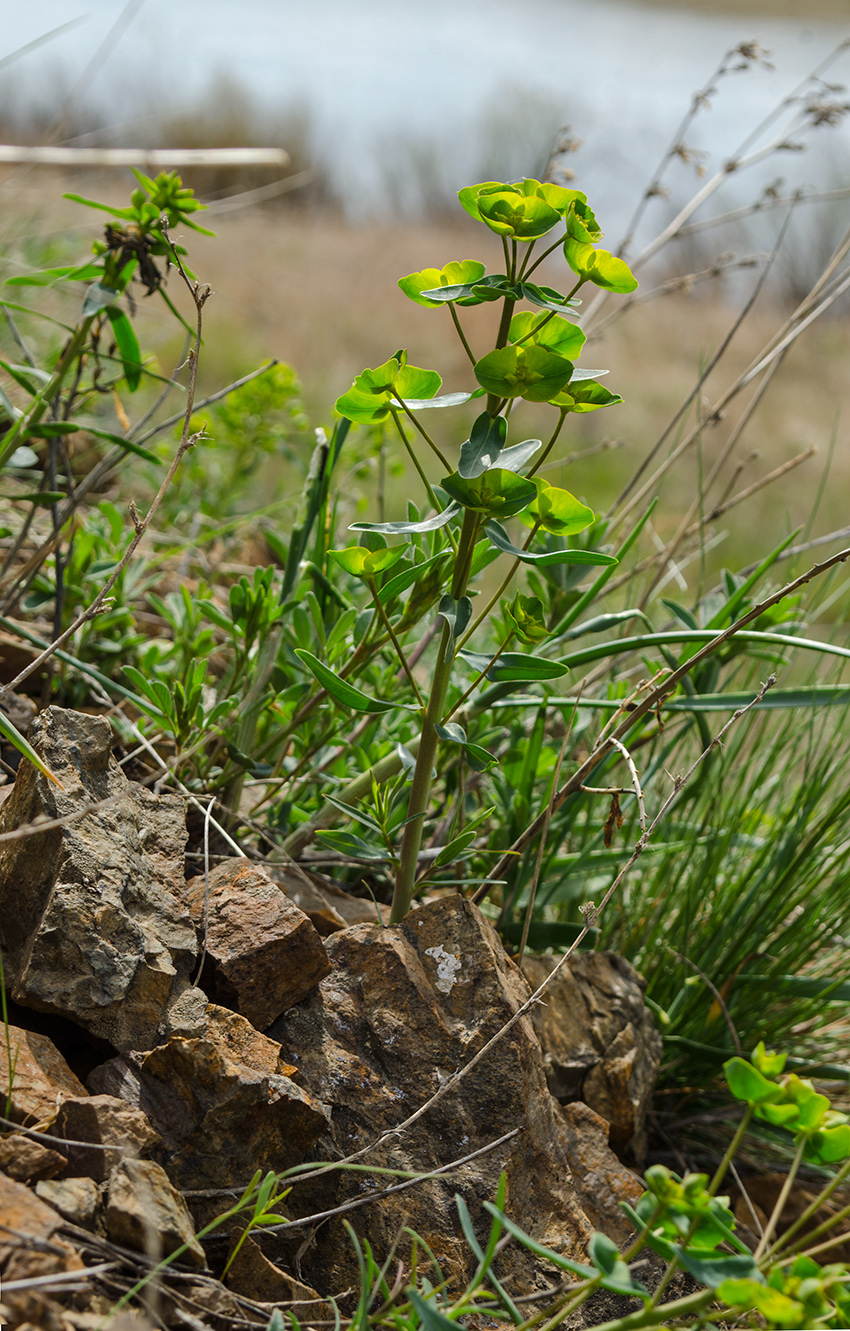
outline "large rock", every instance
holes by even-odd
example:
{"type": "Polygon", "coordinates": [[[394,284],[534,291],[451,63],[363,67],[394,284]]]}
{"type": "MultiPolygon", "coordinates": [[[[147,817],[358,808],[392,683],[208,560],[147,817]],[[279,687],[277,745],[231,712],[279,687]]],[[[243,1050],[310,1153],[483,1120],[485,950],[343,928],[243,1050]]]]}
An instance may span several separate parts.
{"type": "MultiPolygon", "coordinates": [[[[646,1149],[646,1118],[661,1058],[662,1041],[643,999],[646,984],[627,961],[613,953],[575,953],[547,988],[544,1002],[533,1009],[534,1027],[544,1052],[548,1082],[553,1095],[564,1105],[580,1101],[590,1106],[609,1123],[609,1143],[617,1153],[642,1164],[646,1149]]],[[[535,990],[561,960],[550,954],[525,957],[521,969],[535,990]]]]}
{"type": "Polygon", "coordinates": [[[201,1268],[206,1266],[205,1254],[195,1235],[194,1227],[186,1203],[173,1186],[163,1168],[152,1161],[126,1160],[113,1167],[109,1180],[106,1219],[108,1236],[114,1243],[146,1253],[152,1260],[157,1261],[185,1246],[182,1261],[201,1268]]]}
{"type": "Polygon", "coordinates": [[[61,784],[54,783],[26,762],[20,764],[13,792],[0,811],[0,830],[7,832],[40,818],[75,817],[64,826],[0,844],[0,945],[13,998],[23,1005],[64,1015],[119,1049],[150,1048],[173,1033],[200,1034],[206,999],[190,987],[189,977],[197,955],[195,932],[185,897],[183,855],[186,837],[184,805],[178,796],[156,795],[129,781],[110,754],[111,730],[107,720],[51,706],[35,717],[29,740],[61,784]],[[111,802],[80,817],[82,808],[105,799],[111,802]]]}
{"type": "Polygon", "coordinates": [[[94,1070],[89,1079],[89,1086],[121,1097],[142,1111],[163,1140],[154,1157],[166,1167],[173,1182],[184,1191],[242,1187],[257,1169],[279,1171],[301,1162],[330,1124],[327,1108],[277,1070],[281,1067],[279,1045],[255,1032],[253,1041],[244,1040],[235,1059],[234,1048],[239,1048],[231,1025],[213,1019],[205,1039],[188,1040],[178,1036],[149,1052],[124,1055],[94,1070]]]}
{"type": "MultiPolygon", "coordinates": [[[[367,1145],[408,1117],[514,1015],[531,991],[482,914],[462,897],[447,897],[411,912],[399,927],[359,926],[332,935],[326,942],[333,969],[314,995],[278,1020],[268,1033],[281,1041],[284,1055],[299,1067],[302,1083],[332,1108],[332,1140],[319,1144],[323,1158],[341,1158],[367,1145]]],[[[524,1016],[491,1051],[402,1138],[389,1141],[361,1162],[409,1170],[428,1171],[483,1148],[514,1128],[520,1131],[512,1140],[453,1171],[450,1179],[427,1181],[348,1217],[382,1257],[405,1223],[421,1234],[441,1261],[453,1285],[466,1281],[475,1263],[459,1226],[453,1193],[462,1193],[479,1234],[490,1225],[481,1203],[495,1198],[501,1170],[507,1174],[507,1205],[511,1216],[537,1239],[564,1254],[581,1259],[591,1229],[571,1172],[569,1128],[548,1089],[542,1053],[529,1016],[524,1016]]],[[[322,1225],[301,1257],[301,1277],[320,1290],[343,1288],[356,1279],[355,1256],[338,1220],[322,1225]]],[[[336,1173],[294,1190],[286,1204],[295,1215],[311,1214],[386,1184],[386,1180],[336,1173]]],[[[513,1244],[499,1258],[498,1273],[515,1293],[539,1290],[552,1276],[525,1249],[513,1244]]],[[[294,1255],[281,1237],[256,1238],[281,1265],[294,1255]]],[[[603,1141],[598,1160],[617,1172],[619,1164],[603,1141]]],[[[606,1186],[605,1170],[599,1169],[598,1186],[606,1186]]]]}
{"type": "Polygon", "coordinates": [[[56,1120],[55,1133],[67,1141],[65,1148],[69,1164],[64,1172],[66,1177],[86,1176],[98,1182],[107,1179],[113,1167],[126,1158],[149,1156],[161,1140],[142,1112],[127,1104],[123,1099],[104,1094],[69,1099],[62,1105],[56,1120]]]}
{"type": "Polygon", "coordinates": [[[323,943],[307,915],[281,892],[261,867],[242,859],[229,859],[209,871],[208,884],[202,874],[187,883],[188,900],[196,924],[202,933],[206,913],[206,955],[201,984],[215,1002],[243,1014],[259,1031],[267,1027],[290,1006],[301,1000],[330,969],[323,943]]]}
{"type": "Polygon", "coordinates": [[[66,1098],[86,1095],[86,1089],[70,1068],[51,1040],[45,1035],[27,1031],[10,1025],[7,1030],[14,1072],[10,1084],[8,1060],[4,1052],[0,1060],[0,1094],[4,1104],[9,1100],[11,1118],[16,1122],[29,1125],[51,1121],[66,1098]]]}

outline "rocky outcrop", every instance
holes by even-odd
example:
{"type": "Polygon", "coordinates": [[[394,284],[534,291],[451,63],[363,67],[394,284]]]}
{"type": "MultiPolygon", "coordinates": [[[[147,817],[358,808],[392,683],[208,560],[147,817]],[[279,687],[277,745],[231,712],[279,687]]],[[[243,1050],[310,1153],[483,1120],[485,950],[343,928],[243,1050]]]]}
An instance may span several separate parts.
{"type": "MultiPolygon", "coordinates": [[[[613,953],[577,952],[568,960],[546,990],[545,1002],[533,1008],[533,1025],[543,1050],[549,1089],[562,1105],[582,1101],[609,1123],[609,1143],[618,1154],[642,1164],[646,1149],[646,1117],[660,1064],[662,1042],[643,999],[646,984],[629,963],[613,953]]],[[[558,963],[559,958],[550,954],[525,957],[521,969],[535,991],[558,963]]]]}
{"type": "Polygon", "coordinates": [[[303,1160],[330,1125],[327,1107],[276,1070],[280,1065],[280,1046],[256,1033],[251,1063],[235,1061],[226,1042],[207,1037],[191,1041],[178,1036],[149,1052],[125,1055],[95,1069],[88,1081],[91,1088],[114,1093],[141,1110],[163,1140],[155,1155],[178,1188],[190,1190],[242,1187],[257,1169],[281,1171],[303,1160]]]}
{"type": "Polygon", "coordinates": [[[195,931],[185,898],[183,855],[186,840],[184,806],[178,796],[156,795],[129,781],[110,753],[111,729],[107,720],[50,706],[34,719],[29,741],[57,778],[53,782],[27,762],[20,765],[13,792],[0,811],[0,830],[6,832],[42,819],[70,818],[65,825],[0,844],[0,945],[13,998],[22,1005],[66,1016],[120,1050],[150,1048],[173,1033],[197,1035],[202,1027],[205,999],[191,990],[189,977],[197,955],[195,931]]]}
{"type": "Polygon", "coordinates": [[[197,927],[206,940],[205,961],[200,983],[213,1000],[243,1014],[258,1030],[263,1030],[288,1008],[301,1000],[331,968],[322,941],[307,915],[284,895],[261,868],[244,859],[231,859],[218,864],[207,876],[194,877],[187,885],[189,905],[197,927]]]}
{"type": "MultiPolygon", "coordinates": [[[[302,1083],[332,1109],[332,1132],[327,1145],[319,1144],[325,1158],[340,1158],[374,1142],[408,1117],[512,1017],[531,991],[479,910],[456,895],[413,910],[399,927],[357,926],[331,936],[326,943],[333,970],[314,995],[275,1023],[270,1032],[282,1045],[284,1056],[298,1066],[302,1083]]],[[[427,1172],[483,1149],[486,1153],[453,1169],[450,1183],[435,1179],[368,1207],[368,1234],[375,1251],[386,1251],[404,1223],[421,1234],[455,1283],[467,1279],[471,1255],[461,1233],[452,1195],[461,1192],[477,1226],[489,1223],[481,1203],[495,1198],[500,1172],[506,1172],[509,1214],[540,1241],[571,1257],[583,1253],[591,1229],[571,1169],[569,1135],[559,1107],[549,1093],[542,1054],[530,1018],[524,1016],[458,1086],[434,1105],[411,1131],[369,1154],[368,1163],[427,1172]],[[496,1149],[485,1149],[514,1128],[519,1135],[496,1149]]],[[[355,1276],[354,1256],[338,1221],[323,1225],[301,1259],[303,1277],[319,1290],[345,1286],[355,1276]]],[[[321,1210],[384,1181],[334,1174],[315,1187],[296,1188],[288,1202],[296,1213],[321,1210]]],[[[516,1289],[533,1290],[548,1278],[526,1251],[515,1245],[504,1253],[502,1271],[516,1289]]],[[[599,1158],[616,1170],[620,1166],[603,1142],[599,1158]]],[[[283,1261],[270,1242],[269,1256],[283,1261]]]]}

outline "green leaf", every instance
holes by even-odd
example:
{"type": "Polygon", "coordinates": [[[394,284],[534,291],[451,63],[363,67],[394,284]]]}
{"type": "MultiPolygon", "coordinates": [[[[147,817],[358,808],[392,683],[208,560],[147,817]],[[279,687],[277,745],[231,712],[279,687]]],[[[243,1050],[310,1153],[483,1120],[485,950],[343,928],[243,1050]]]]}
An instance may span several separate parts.
{"type": "Polygon", "coordinates": [[[759,1281],[764,1280],[752,1256],[736,1255],[726,1255],[715,1257],[697,1256],[695,1250],[671,1246],[682,1266],[698,1281],[709,1288],[717,1289],[728,1279],[750,1279],[759,1281]]]}
{"type": "Polygon", "coordinates": [[[538,597],[530,597],[518,591],[510,604],[503,602],[503,609],[510,623],[514,625],[515,631],[524,642],[532,644],[542,642],[549,636],[543,602],[538,597]]]}
{"type": "Polygon", "coordinates": [[[404,365],[400,370],[393,384],[393,391],[396,396],[404,400],[412,399],[429,400],[434,398],[442,385],[442,378],[437,372],[410,365],[404,365]]]}
{"type": "Polygon", "coordinates": [[[768,1081],[753,1065],[739,1057],[733,1057],[723,1064],[723,1069],[730,1091],[735,1098],[754,1106],[778,1101],[784,1098],[782,1089],[772,1081],[768,1081]]]}
{"type": "Polygon", "coordinates": [[[411,1303],[425,1331],[457,1331],[458,1324],[445,1317],[437,1308],[434,1302],[424,1299],[415,1289],[409,1289],[408,1294],[411,1303]]]}
{"type": "Polygon", "coordinates": [[[24,436],[28,438],[48,438],[69,435],[79,431],[81,425],[71,422],[47,422],[41,421],[33,424],[25,429],[24,436]]]}
{"type": "Polygon", "coordinates": [[[594,1232],[591,1237],[588,1249],[593,1264],[603,1276],[602,1287],[612,1292],[640,1298],[646,1303],[651,1297],[648,1291],[638,1282],[634,1280],[627,1264],[623,1261],[615,1244],[605,1235],[599,1232],[594,1232]]]}
{"type": "Polygon", "coordinates": [[[512,343],[527,342],[542,346],[571,361],[578,359],[587,337],[581,329],[561,316],[552,317],[545,314],[535,315],[532,311],[521,311],[512,318],[509,331],[509,339],[512,343]]]}
{"type": "Polygon", "coordinates": [[[90,286],[83,301],[82,314],[83,319],[94,316],[100,311],[114,304],[120,298],[121,292],[115,289],[106,286],[99,282],[90,286]]]}
{"type": "Polygon", "coordinates": [[[807,1324],[804,1306],[781,1292],[752,1280],[726,1280],[717,1290],[718,1297],[729,1306],[747,1309],[757,1309],[768,1321],[770,1325],[795,1331],[807,1324]]]}
{"type": "Polygon", "coordinates": [[[477,417],[472,427],[469,439],[461,445],[458,467],[458,475],[465,479],[474,479],[487,469],[496,465],[499,456],[502,452],[507,434],[507,420],[501,415],[493,417],[486,411],[477,417]]]}
{"type": "MultiPolygon", "coordinates": [[[[433,863],[434,869],[440,869],[462,857],[464,853],[475,841],[477,834],[476,830],[467,830],[462,832],[441,848],[433,863]]],[[[494,765],[496,760],[487,755],[490,765],[494,765]]],[[[476,766],[476,770],[485,770],[476,766]]],[[[482,748],[481,753],[487,753],[482,748]]]]}
{"type": "Polygon", "coordinates": [[[410,533],[425,533],[435,531],[447,525],[450,520],[460,512],[460,503],[452,502],[441,512],[425,520],[412,522],[408,521],[400,521],[384,523],[355,522],[349,525],[349,530],[360,531],[370,531],[392,535],[410,533]]]}
{"type": "Polygon", "coordinates": [[[587,203],[586,196],[573,202],[566,214],[565,218],[568,236],[581,242],[594,243],[601,239],[603,234],[592,210],[587,203]]]}
{"type": "Polygon", "coordinates": [[[536,495],[536,487],[533,482],[500,468],[490,468],[475,479],[464,479],[456,472],[442,479],[440,484],[447,494],[468,509],[490,515],[508,517],[521,511],[536,495]]]}
{"type": "Polygon", "coordinates": [[[613,393],[593,380],[578,382],[581,377],[580,372],[574,372],[573,378],[565,390],[552,399],[552,404],[577,414],[593,411],[622,403],[623,399],[620,395],[613,393]]]}
{"type": "Polygon", "coordinates": [[[485,265],[476,260],[452,261],[441,269],[429,268],[406,276],[399,280],[398,285],[404,294],[416,303],[427,308],[438,308],[442,302],[427,297],[422,294],[426,290],[473,283],[485,275],[485,265]]]}
{"type": "Polygon", "coordinates": [[[89,434],[117,445],[123,449],[158,465],[160,460],[155,454],[128,439],[123,436],[82,423],[81,427],[89,434]]]}
{"type": "Polygon", "coordinates": [[[472,605],[470,598],[465,596],[456,601],[449,595],[444,595],[440,601],[437,614],[446,621],[450,629],[453,639],[461,635],[467,626],[471,617],[472,605]]]}
{"type": "Polygon", "coordinates": [[[40,772],[47,778],[56,785],[63,789],[63,784],[39,756],[25,737],[21,734],[4,713],[0,712],[0,735],[10,744],[40,772]]]}
{"type": "MultiPolygon", "coordinates": [[[[529,654],[506,652],[501,655],[499,659],[488,672],[487,678],[493,682],[540,682],[560,678],[568,671],[561,663],[529,654]]],[[[459,654],[466,663],[479,672],[484,669],[492,658],[485,654],[473,652],[463,649],[459,654]]]]}
{"type": "Polygon", "coordinates": [[[437,305],[456,302],[464,306],[471,306],[486,302],[492,302],[507,296],[520,297],[519,289],[513,287],[505,274],[491,274],[477,281],[424,291],[423,294],[437,305]]]}
{"type": "Polygon", "coordinates": [[[810,1135],[803,1152],[806,1162],[827,1166],[846,1160],[850,1155],[850,1127],[846,1123],[820,1129],[810,1135]]]}
{"type": "Polygon", "coordinates": [[[390,548],[386,547],[373,551],[361,546],[350,547],[345,549],[328,551],[329,556],[351,575],[365,579],[373,579],[379,574],[387,571],[396,565],[404,554],[407,547],[403,545],[390,548]]]}
{"type": "Polygon", "coordinates": [[[345,831],[333,830],[324,830],[316,833],[316,838],[331,850],[354,858],[375,861],[386,861],[388,856],[385,848],[371,845],[356,835],[345,831]]]}
{"type": "Polygon", "coordinates": [[[591,525],[595,516],[592,510],[564,489],[536,478],[537,496],[519,518],[527,527],[537,525],[552,534],[560,536],[574,535],[591,525]]]}
{"type": "Polygon", "coordinates": [[[436,565],[440,563],[447,563],[451,556],[449,551],[442,551],[418,564],[412,564],[398,573],[384,584],[379,590],[379,598],[383,604],[387,604],[408,588],[431,574],[432,569],[437,573],[436,565]]]}
{"type": "Polygon", "coordinates": [[[30,274],[6,279],[5,285],[22,286],[49,286],[59,282],[70,280],[87,281],[97,281],[102,275],[102,268],[94,264],[87,264],[80,266],[76,265],[72,266],[46,269],[30,274]]]}
{"type": "Polygon", "coordinates": [[[474,371],[477,380],[488,392],[500,398],[521,397],[527,401],[549,402],[566,386],[573,374],[573,363],[543,347],[532,345],[510,346],[492,351],[475,364],[474,371]]]}
{"type": "Polygon", "coordinates": [[[45,506],[49,506],[63,501],[68,496],[63,492],[40,491],[32,493],[15,495],[10,497],[14,502],[27,502],[38,505],[45,506]]]}
{"type": "Polygon", "coordinates": [[[580,300],[574,298],[568,299],[552,288],[527,282],[522,282],[519,288],[519,297],[523,298],[535,305],[547,310],[563,312],[581,304],[580,300]]]}
{"type": "Polygon", "coordinates": [[[535,554],[515,546],[510,541],[503,527],[497,522],[491,520],[484,525],[485,532],[494,545],[500,550],[528,564],[544,566],[563,564],[598,565],[609,565],[614,564],[618,561],[612,556],[593,551],[568,548],[560,551],[549,551],[535,554]]]}
{"type": "Polygon", "coordinates": [[[377,714],[393,710],[402,705],[372,698],[362,692],[342,679],[307,650],[296,648],[295,653],[304,663],[328,694],[341,704],[353,711],[377,714]]]}
{"type": "Polygon", "coordinates": [[[128,316],[122,311],[110,306],[107,311],[121,359],[126,382],[130,392],[135,392],[140,382],[142,369],[140,345],[128,316]]]}
{"type": "Polygon", "coordinates": [[[577,275],[603,289],[613,292],[624,294],[634,291],[639,284],[624,261],[605,250],[595,248],[592,244],[583,242],[568,235],[564,243],[564,253],[568,264],[577,275]]]}
{"type": "Polygon", "coordinates": [[[404,406],[411,411],[423,410],[433,408],[445,408],[463,404],[473,398],[481,395],[482,390],[478,389],[473,392],[454,392],[430,398],[403,398],[404,406]]]}
{"type": "Polygon", "coordinates": [[[458,723],[448,722],[444,725],[435,725],[435,730],[438,736],[446,742],[457,744],[464,748],[470,766],[475,770],[481,772],[493,767],[496,763],[496,759],[483,747],[468,741],[464,729],[458,723]]]}

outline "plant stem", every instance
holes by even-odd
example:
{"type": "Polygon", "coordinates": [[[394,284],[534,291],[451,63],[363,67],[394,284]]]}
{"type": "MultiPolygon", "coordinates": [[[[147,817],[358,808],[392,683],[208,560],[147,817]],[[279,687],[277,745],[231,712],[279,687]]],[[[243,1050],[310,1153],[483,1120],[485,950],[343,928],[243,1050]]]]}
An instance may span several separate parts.
{"type": "Polygon", "coordinates": [[[454,302],[449,302],[448,308],[458,335],[466,353],[472,364],[476,365],[476,358],[470,347],[462,328],[457,314],[455,308],[454,302]]]}
{"type": "Polygon", "coordinates": [[[794,1158],[772,1213],[754,1255],[756,1262],[763,1255],[769,1243],[791,1191],[793,1184],[802,1162],[806,1139],[801,1135],[794,1158]]]}
{"type": "MultiPolygon", "coordinates": [[[[442,718],[454,657],[454,636],[448,621],[444,621],[428,702],[422,726],[408,809],[408,820],[405,827],[390,918],[390,924],[398,924],[410,909],[423,833],[423,823],[430,796],[433,770],[438,744],[436,728],[442,718]]],[[[469,509],[465,509],[451,591],[455,602],[465,594],[480,517],[469,509]]]]}
{"type": "Polygon", "coordinates": [[[568,413],[567,408],[561,409],[558,422],[551,436],[539,458],[527,473],[527,478],[531,479],[544,463],[558,438],[568,413]]]}
{"type": "Polygon", "coordinates": [[[425,706],[422,696],[403,650],[393,629],[378,593],[378,589],[374,578],[368,578],[367,583],[377,612],[394,646],[400,662],[417,699],[421,707],[425,706]]]}

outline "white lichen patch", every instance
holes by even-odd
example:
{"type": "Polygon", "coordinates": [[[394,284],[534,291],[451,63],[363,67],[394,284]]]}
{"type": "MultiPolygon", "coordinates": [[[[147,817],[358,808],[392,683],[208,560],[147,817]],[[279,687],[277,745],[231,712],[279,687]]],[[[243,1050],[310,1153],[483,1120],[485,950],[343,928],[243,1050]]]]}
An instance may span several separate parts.
{"type": "Polygon", "coordinates": [[[462,977],[458,974],[462,969],[463,964],[459,956],[449,953],[441,944],[424,950],[425,954],[433,957],[437,964],[437,975],[436,986],[437,990],[446,995],[450,994],[453,987],[462,977]]]}

